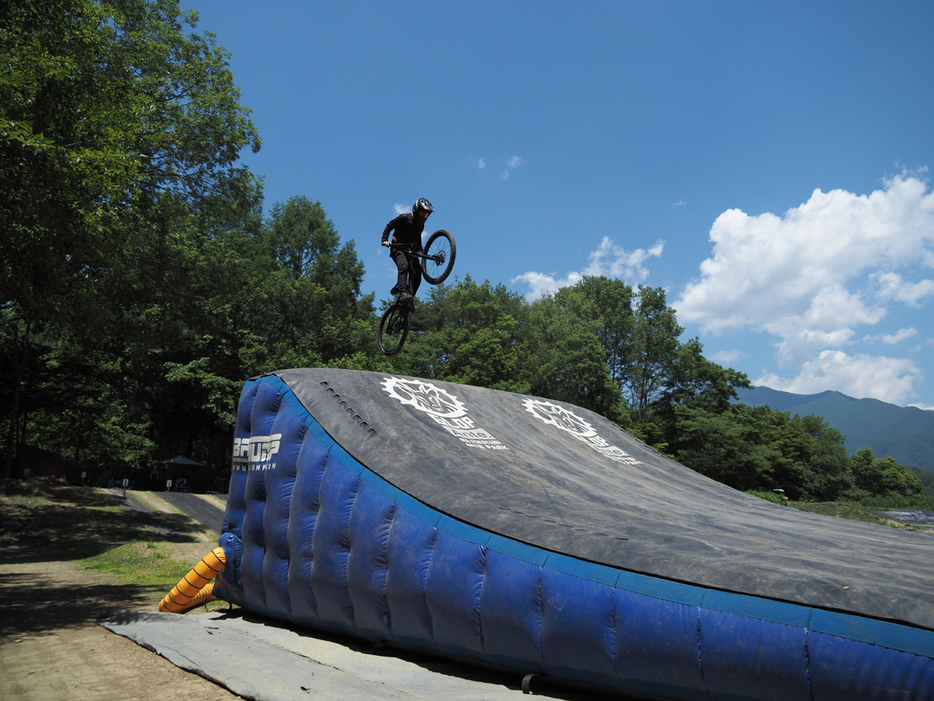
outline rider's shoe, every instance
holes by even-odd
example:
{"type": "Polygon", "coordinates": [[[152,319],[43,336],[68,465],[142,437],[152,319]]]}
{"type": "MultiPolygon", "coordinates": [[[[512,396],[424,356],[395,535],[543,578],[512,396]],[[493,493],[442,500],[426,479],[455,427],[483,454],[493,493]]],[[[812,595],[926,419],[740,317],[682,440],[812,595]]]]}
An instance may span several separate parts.
{"type": "Polygon", "coordinates": [[[398,285],[394,285],[390,291],[390,294],[394,296],[395,295],[399,294],[400,290],[398,285]]]}
{"type": "Polygon", "coordinates": [[[398,302],[403,303],[410,303],[414,300],[414,296],[407,291],[403,291],[398,298],[398,302]]]}

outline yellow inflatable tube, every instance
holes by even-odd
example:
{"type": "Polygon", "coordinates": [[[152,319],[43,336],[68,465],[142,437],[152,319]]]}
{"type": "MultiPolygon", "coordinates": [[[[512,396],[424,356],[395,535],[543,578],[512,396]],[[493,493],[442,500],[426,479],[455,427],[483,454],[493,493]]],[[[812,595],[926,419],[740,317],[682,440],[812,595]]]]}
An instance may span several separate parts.
{"type": "Polygon", "coordinates": [[[181,613],[213,599],[214,577],[222,571],[227,561],[222,547],[217,547],[209,554],[204,557],[163,599],[159,605],[159,612],[181,613]]]}

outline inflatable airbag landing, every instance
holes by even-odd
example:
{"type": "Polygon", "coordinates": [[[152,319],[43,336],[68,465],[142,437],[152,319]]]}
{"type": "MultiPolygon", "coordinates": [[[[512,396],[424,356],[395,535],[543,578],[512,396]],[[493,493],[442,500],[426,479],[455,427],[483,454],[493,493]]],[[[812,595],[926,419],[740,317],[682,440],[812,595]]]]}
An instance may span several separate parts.
{"type": "Polygon", "coordinates": [[[571,405],[485,389],[383,374],[296,368],[246,382],[239,404],[229,498],[221,542],[227,562],[213,594],[258,613],[293,623],[376,639],[506,668],[667,699],[747,699],[837,701],[934,698],[934,535],[853,522],[842,522],[771,504],[720,485],[658,454],[597,415],[571,405]]]}

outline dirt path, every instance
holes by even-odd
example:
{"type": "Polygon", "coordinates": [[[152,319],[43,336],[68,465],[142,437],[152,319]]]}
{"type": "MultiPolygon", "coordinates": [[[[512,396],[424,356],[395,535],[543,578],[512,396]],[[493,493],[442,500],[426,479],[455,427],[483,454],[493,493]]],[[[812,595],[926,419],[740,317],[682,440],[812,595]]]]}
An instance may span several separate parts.
{"type": "MultiPolygon", "coordinates": [[[[177,701],[180,697],[216,701],[240,698],[221,687],[196,675],[183,671],[157,655],[97,625],[96,620],[104,612],[114,608],[156,610],[158,601],[147,587],[117,583],[106,574],[82,568],[66,555],[51,559],[30,556],[5,537],[0,555],[0,698],[32,701],[103,700],[177,701]]],[[[199,553],[205,546],[197,542],[189,547],[199,553]]]]}

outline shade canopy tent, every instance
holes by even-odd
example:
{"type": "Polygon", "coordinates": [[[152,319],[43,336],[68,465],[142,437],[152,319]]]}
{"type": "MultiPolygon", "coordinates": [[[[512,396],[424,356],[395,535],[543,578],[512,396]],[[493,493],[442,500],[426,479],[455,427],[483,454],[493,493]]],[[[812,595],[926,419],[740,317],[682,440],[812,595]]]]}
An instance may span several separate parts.
{"type": "Polygon", "coordinates": [[[174,487],[168,484],[166,489],[180,491],[187,491],[191,490],[190,480],[196,480],[202,484],[200,488],[204,488],[204,477],[202,470],[197,470],[193,468],[202,468],[203,464],[178,454],[177,456],[156,462],[160,481],[167,478],[175,482],[174,487]]]}
{"type": "Polygon", "coordinates": [[[202,466],[202,463],[190,459],[180,455],[163,460],[157,461],[157,464],[161,465],[184,466],[202,466]]]}

